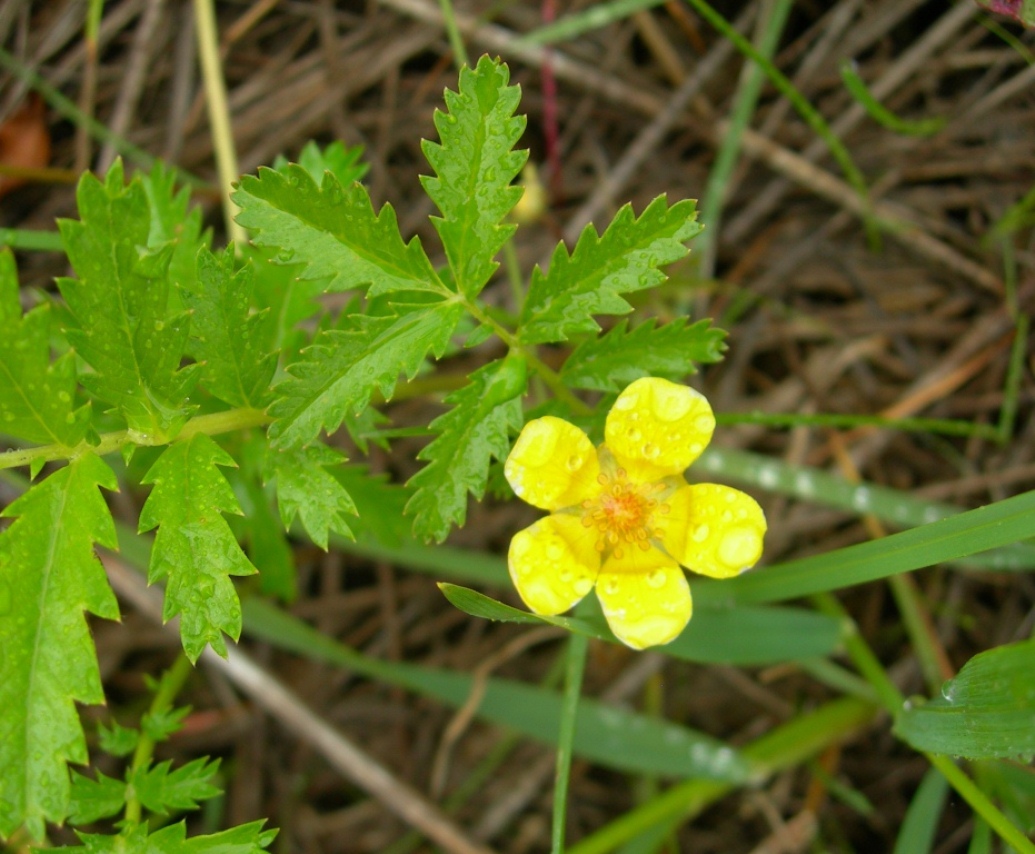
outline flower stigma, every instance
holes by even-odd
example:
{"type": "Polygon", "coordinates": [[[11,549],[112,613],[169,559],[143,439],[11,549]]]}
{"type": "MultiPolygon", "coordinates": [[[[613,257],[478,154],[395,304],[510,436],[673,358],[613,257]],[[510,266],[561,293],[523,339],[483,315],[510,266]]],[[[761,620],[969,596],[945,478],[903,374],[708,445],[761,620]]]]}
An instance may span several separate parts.
{"type": "Polygon", "coordinates": [[[627,471],[616,463],[612,455],[604,445],[597,449],[602,470],[596,479],[601,489],[597,495],[582,502],[580,507],[582,524],[596,533],[594,548],[605,557],[623,558],[628,548],[634,547],[646,552],[661,539],[664,517],[670,513],[670,506],[662,499],[673,490],[663,482],[636,483],[630,479],[627,471]]]}

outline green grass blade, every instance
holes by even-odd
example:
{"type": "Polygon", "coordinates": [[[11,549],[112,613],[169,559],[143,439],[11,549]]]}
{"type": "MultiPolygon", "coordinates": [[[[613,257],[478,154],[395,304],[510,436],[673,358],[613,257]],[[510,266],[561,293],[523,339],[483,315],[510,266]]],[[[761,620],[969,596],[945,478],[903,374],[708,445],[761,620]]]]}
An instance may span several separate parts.
{"type": "Polygon", "coordinates": [[[865,543],[755,571],[728,581],[701,583],[694,588],[697,602],[755,603],[776,602],[824,591],[830,591],[953,560],[1035,536],[1035,490],[921,527],[865,543]]]}
{"type": "Polygon", "coordinates": [[[948,783],[937,769],[931,768],[927,772],[920,783],[908,808],[895,843],[893,854],[926,854],[931,851],[948,792],[948,783]]]}
{"type": "Polygon", "coordinates": [[[945,126],[947,119],[940,117],[911,121],[900,118],[885,107],[874,97],[851,63],[847,61],[841,65],[840,71],[843,83],[850,93],[860,104],[871,118],[890,131],[904,135],[921,136],[930,136],[936,134],[945,126]]]}
{"type": "Polygon", "coordinates": [[[966,663],[958,675],[943,685],[940,697],[925,703],[910,706],[898,716],[893,732],[917,750],[976,759],[1004,758],[1030,762],[1035,753],[1035,683],[1031,676],[1035,666],[1035,638],[1018,643],[997,647],[979,654],[966,663]]]}
{"type": "MultiPolygon", "coordinates": [[[[748,780],[752,768],[736,751],[720,741],[687,728],[585,698],[579,703],[573,745],[574,754],[608,767],[631,772],[684,778],[693,776],[734,784],[748,780]]],[[[272,605],[255,599],[244,602],[245,633],[314,660],[322,660],[458,707],[467,702],[475,683],[469,674],[371,658],[341,644],[272,605]]],[[[561,719],[562,699],[561,694],[510,680],[490,678],[477,713],[481,718],[518,731],[545,744],[556,745],[561,719]]]]}
{"type": "Polygon", "coordinates": [[[567,806],[573,746],[577,723],[577,717],[588,647],[588,638],[573,633],[567,643],[565,688],[563,698],[557,751],[551,834],[551,846],[553,854],[563,854],[568,811],[567,806]]]}
{"type": "MultiPolygon", "coordinates": [[[[659,650],[672,657],[689,661],[751,666],[817,658],[831,654],[840,646],[843,628],[840,620],[802,609],[742,606],[733,608],[703,606],[697,608],[689,625],[680,637],[659,650]]],[[[613,643],[619,643],[598,613],[585,617],[542,616],[501,603],[476,591],[450,584],[439,584],[440,588],[452,604],[466,613],[484,619],[533,625],[553,625],[574,633],[613,643]]]]}
{"type": "MultiPolygon", "coordinates": [[[[898,528],[916,527],[959,515],[962,511],[954,505],[917,498],[905,492],[867,483],[853,484],[840,477],[814,468],[789,464],[765,455],[713,446],[707,449],[690,473],[699,475],[702,470],[720,473],[724,479],[740,485],[758,488],[858,514],[871,514],[888,525],[898,528]]],[[[1035,570],[1035,545],[1028,543],[1014,543],[987,553],[969,555],[959,562],[970,568],[1002,570],[1035,570]]]]}
{"type": "Polygon", "coordinates": [[[549,45],[575,38],[585,33],[622,20],[638,11],[661,5],[665,0],[610,0],[610,2],[595,3],[584,11],[566,16],[555,22],[538,28],[516,39],[515,46],[549,45]]]}
{"type": "MultiPolygon", "coordinates": [[[[742,752],[754,762],[759,780],[784,769],[793,767],[830,745],[836,744],[873,719],[876,710],[870,704],[853,699],[839,699],[810,713],[800,715],[743,748],[742,752]]],[[[669,832],[733,790],[733,786],[713,781],[689,780],[670,788],[658,796],[626,813],[569,848],[567,854],[604,854],[661,824],[669,832]]]]}

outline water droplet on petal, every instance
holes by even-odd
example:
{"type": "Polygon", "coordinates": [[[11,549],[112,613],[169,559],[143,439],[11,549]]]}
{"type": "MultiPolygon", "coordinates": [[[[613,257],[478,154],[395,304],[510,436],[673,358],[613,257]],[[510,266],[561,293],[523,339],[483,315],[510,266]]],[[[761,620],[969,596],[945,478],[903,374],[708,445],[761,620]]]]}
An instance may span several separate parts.
{"type": "Polygon", "coordinates": [[[703,543],[708,537],[710,533],[710,527],[706,524],[700,524],[695,526],[691,533],[691,536],[694,541],[698,543],[703,543]]]}
{"type": "Polygon", "coordinates": [[[613,408],[620,411],[627,411],[635,408],[639,403],[639,398],[637,394],[633,393],[634,394],[622,394],[616,401],[613,408]]]}
{"type": "Polygon", "coordinates": [[[648,574],[646,580],[649,586],[656,589],[662,587],[667,579],[667,573],[665,569],[658,568],[648,574]]]}
{"type": "Polygon", "coordinates": [[[685,416],[690,410],[697,395],[687,387],[668,383],[660,383],[653,386],[653,412],[659,420],[667,422],[677,421],[685,416]]]}
{"type": "Polygon", "coordinates": [[[718,552],[718,558],[726,567],[741,569],[751,566],[760,556],[762,544],[761,538],[756,530],[745,526],[732,528],[722,540],[718,552]]]}
{"type": "Polygon", "coordinates": [[[587,577],[583,576],[575,580],[573,587],[576,594],[580,596],[584,596],[593,588],[593,581],[587,577]]]}
{"type": "Polygon", "coordinates": [[[530,422],[519,437],[512,454],[517,461],[524,462],[526,466],[538,467],[547,464],[553,455],[558,439],[556,432],[541,422],[530,422]]]}
{"type": "Polygon", "coordinates": [[[646,443],[642,449],[642,454],[645,459],[652,460],[656,459],[660,453],[660,449],[656,444],[646,443]]]}
{"type": "Polygon", "coordinates": [[[566,467],[569,472],[575,472],[582,468],[585,461],[583,458],[577,455],[571,455],[566,462],[566,467]]]}

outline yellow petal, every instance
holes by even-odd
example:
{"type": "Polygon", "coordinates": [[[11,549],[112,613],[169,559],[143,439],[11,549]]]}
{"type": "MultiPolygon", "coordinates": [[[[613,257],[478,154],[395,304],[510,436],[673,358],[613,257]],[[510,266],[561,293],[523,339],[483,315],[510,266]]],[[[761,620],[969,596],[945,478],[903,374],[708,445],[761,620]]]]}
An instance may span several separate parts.
{"type": "Polygon", "coordinates": [[[579,601],[593,588],[600,566],[600,555],[594,547],[594,534],[582,525],[580,517],[560,514],[555,514],[542,519],[515,535],[512,540],[508,557],[510,575],[523,601],[533,612],[546,615],[556,615],[566,611],[579,601]]]}
{"type": "Polygon", "coordinates": [[[605,443],[632,479],[644,482],[683,472],[702,452],[710,440],[715,426],[715,419],[708,401],[694,389],[658,378],[643,378],[632,383],[618,397],[607,417],[605,428],[605,443]]]}
{"type": "Polygon", "coordinates": [[[756,501],[745,493],[727,486],[714,484],[696,484],[679,489],[665,501],[670,509],[662,530],[662,541],[667,551],[685,567],[695,572],[716,578],[728,578],[738,575],[755,564],[762,554],[763,540],[767,527],[764,515],[756,501]]]}
{"type": "Polygon", "coordinates": [[[546,416],[528,422],[521,432],[505,464],[505,476],[517,495],[533,506],[552,511],[577,504],[599,492],[598,476],[600,472],[596,449],[583,431],[565,420],[551,416],[546,416]]]}
{"type": "Polygon", "coordinates": [[[675,562],[653,549],[645,554],[637,549],[620,561],[609,559],[601,570],[597,583],[597,594],[609,626],[618,639],[635,650],[668,643],[677,637],[687,625],[692,613],[692,602],[688,583],[682,570],[675,562]],[[630,571],[635,564],[637,571],[630,571]]]}

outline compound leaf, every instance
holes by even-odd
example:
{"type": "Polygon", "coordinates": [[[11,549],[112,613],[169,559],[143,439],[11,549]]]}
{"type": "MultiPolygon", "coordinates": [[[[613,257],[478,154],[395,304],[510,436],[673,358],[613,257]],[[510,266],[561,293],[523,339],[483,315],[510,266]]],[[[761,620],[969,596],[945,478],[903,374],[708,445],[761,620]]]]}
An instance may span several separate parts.
{"type": "Polygon", "coordinates": [[[630,205],[623,206],[603,235],[598,235],[592,223],[585,227],[570,257],[563,243],[555,249],[547,273],[535,268],[521,318],[520,338],[527,344],[563,341],[573,334],[598,330],[593,314],[626,314],[632,307],[619,295],[658,286],[666,278],[659,268],[685,256],[688,251],[685,242],[700,232],[694,201],[684,199],[669,208],[665,196],[658,196],[636,219],[630,205]]]}
{"type": "Polygon", "coordinates": [[[400,374],[413,376],[429,352],[439,357],[444,350],[463,310],[460,304],[448,300],[412,307],[404,313],[385,316],[351,315],[342,329],[325,330],[303,354],[303,358],[289,367],[292,378],[274,388],[276,399],[268,411],[276,420],[268,431],[274,446],[280,448],[299,446],[313,441],[322,428],[329,433],[337,429],[345,418],[362,411],[374,390],[379,390],[386,399],[390,398],[400,374]]]}
{"type": "Polygon", "coordinates": [[[227,654],[222,632],[237,640],[241,629],[241,612],[239,600],[229,576],[252,574],[256,571],[239,546],[222,513],[240,513],[239,503],[217,466],[235,466],[233,459],[208,436],[198,433],[187,440],[174,443],[166,449],[142,479],[142,483],[155,485],[141,511],[139,526],[141,533],[160,526],[152,549],[148,576],[149,584],[167,578],[163,614],[165,621],[182,613],[180,629],[185,653],[195,662],[207,643],[222,655],[227,654]]]}
{"type": "MultiPolygon", "coordinates": [[[[347,147],[338,139],[322,149],[311,139],[303,146],[297,161],[317,182],[321,181],[325,172],[331,172],[343,186],[361,180],[369,170],[369,165],[361,160],[363,150],[362,146],[347,147]]],[[[290,162],[281,155],[274,159],[273,169],[283,172],[290,162]]]]}
{"type": "Polygon", "coordinates": [[[444,539],[453,523],[463,524],[466,516],[468,492],[480,499],[484,493],[491,458],[503,459],[509,451],[509,430],[521,428],[522,416],[520,397],[526,390],[526,363],[522,357],[511,357],[489,363],[472,374],[468,385],[448,396],[445,401],[454,408],[433,421],[429,427],[439,435],[417,457],[429,463],[411,479],[408,486],[416,490],[405,511],[414,516],[414,532],[418,536],[439,541],[444,539]]]}
{"type": "Polygon", "coordinates": [[[435,111],[434,122],[442,143],[423,140],[422,148],[437,177],[422,176],[422,185],[444,216],[431,218],[442,240],[453,277],[461,293],[473,298],[482,289],[498,266],[494,258],[517,226],[499,224],[521,198],[523,190],[510,184],[527,159],[527,151],[511,151],[525,128],[525,117],[512,115],[520,100],[520,87],[508,85],[509,71],[506,65],[483,55],[474,71],[465,66],[460,72],[458,93],[446,89],[445,100],[448,112],[435,111]]]}
{"type": "Polygon", "coordinates": [[[273,246],[282,250],[276,258],[282,263],[305,263],[304,279],[327,278],[327,289],[338,291],[369,286],[370,295],[401,291],[427,291],[448,294],[417,238],[405,244],[399,230],[395,213],[388,203],[375,215],[367,190],[359,183],[344,184],[332,173],[326,172],[319,184],[302,165],[288,164],[282,172],[260,167],[258,176],[244,176],[233,198],[241,209],[237,222],[253,231],[253,241],[260,246],[273,246]]]}
{"type": "Polygon", "coordinates": [[[944,684],[939,698],[908,708],[899,715],[893,731],[916,749],[974,759],[1017,759],[1028,764],[1035,755],[1035,686],[1032,676],[1035,665],[1035,638],[980,653],[967,662],[956,676],[944,684]]]}
{"type": "Polygon", "coordinates": [[[233,250],[229,249],[217,255],[205,250],[197,255],[197,273],[193,288],[183,291],[184,302],[192,310],[191,329],[193,354],[203,364],[202,374],[206,387],[213,395],[234,406],[261,408],[268,402],[271,382],[276,366],[276,354],[266,351],[265,314],[250,312],[253,289],[251,265],[246,265],[236,272],[233,250]]]}
{"type": "Polygon", "coordinates": [[[73,770],[71,774],[71,795],[67,820],[76,825],[88,824],[115,815],[124,807],[126,799],[126,783],[122,780],[110,777],[97,770],[95,779],[91,779],[73,770]]]}
{"type": "Polygon", "coordinates": [[[13,254],[6,248],[0,251],[0,433],[37,443],[74,446],[83,438],[90,413],[89,407],[74,408],[76,374],[73,354],[67,353],[51,364],[49,338],[51,327],[50,304],[44,303],[22,316],[17,276],[13,254]]]}
{"type": "Polygon", "coordinates": [[[2,511],[2,516],[16,519],[0,536],[0,792],[0,836],[8,836],[23,823],[36,839],[42,838],[45,820],[63,822],[69,805],[70,783],[66,762],[87,763],[87,749],[75,702],[96,704],[104,701],[94,646],[83,611],[109,619],[119,619],[118,606],[93,547],[118,548],[113,521],[98,488],[117,489],[116,475],[99,457],[87,453],[39,483],[2,511]]]}
{"type": "Polygon", "coordinates": [[[77,833],[82,845],[56,848],[52,851],[79,852],[83,854],[192,854],[259,854],[272,843],[277,834],[277,830],[262,830],[265,819],[236,827],[214,834],[187,838],[185,821],[164,827],[149,835],[147,824],[136,825],[115,836],[96,834],[77,833]]]}
{"type": "Polygon", "coordinates": [[[561,373],[569,386],[605,392],[617,392],[640,377],[655,376],[678,379],[695,372],[697,363],[715,363],[723,357],[725,331],[712,327],[709,319],[688,325],[687,318],[678,318],[672,322],[658,327],[653,319],[627,330],[627,321],[623,320],[603,336],[590,338],[577,347],[565,363],[561,373]]]}
{"type": "Polygon", "coordinates": [[[329,466],[338,466],[346,460],[343,454],[321,443],[315,443],[304,447],[270,452],[268,479],[275,478],[278,506],[282,522],[287,529],[297,515],[314,543],[327,550],[330,530],[353,539],[353,534],[346,521],[346,515],[356,515],[356,507],[349,494],[339,481],[325,469],[329,466]]]}
{"type": "Polygon", "coordinates": [[[143,806],[154,814],[165,815],[172,810],[194,810],[199,802],[219,795],[222,790],[211,782],[219,769],[220,759],[211,760],[207,757],[201,757],[172,770],[172,761],[168,760],[132,774],[129,783],[143,806]]]}
{"type": "Polygon", "coordinates": [[[147,247],[154,252],[167,245],[171,248],[168,266],[168,277],[173,284],[168,293],[170,314],[176,314],[181,310],[179,289],[193,289],[196,276],[196,258],[200,249],[209,247],[211,235],[209,231],[203,231],[200,207],[190,205],[190,192],[188,187],[175,188],[175,171],[167,167],[160,161],[156,161],[149,173],[139,173],[139,179],[146,194],[150,212],[150,228],[147,247]]]}
{"type": "Polygon", "coordinates": [[[77,325],[66,331],[68,339],[94,371],[79,378],[84,386],[100,399],[118,408],[131,429],[149,435],[173,435],[190,413],[185,401],[196,378],[196,368],[179,368],[188,334],[188,321],[185,315],[169,316],[168,301],[170,286],[168,267],[173,248],[168,246],[156,252],[147,252],[151,216],[147,197],[139,178],[124,187],[121,164],[116,161],[103,183],[89,173],[82,176],[76,193],[81,221],[61,220],[59,224],[64,246],[78,279],[59,279],[59,288],[77,325]]]}

